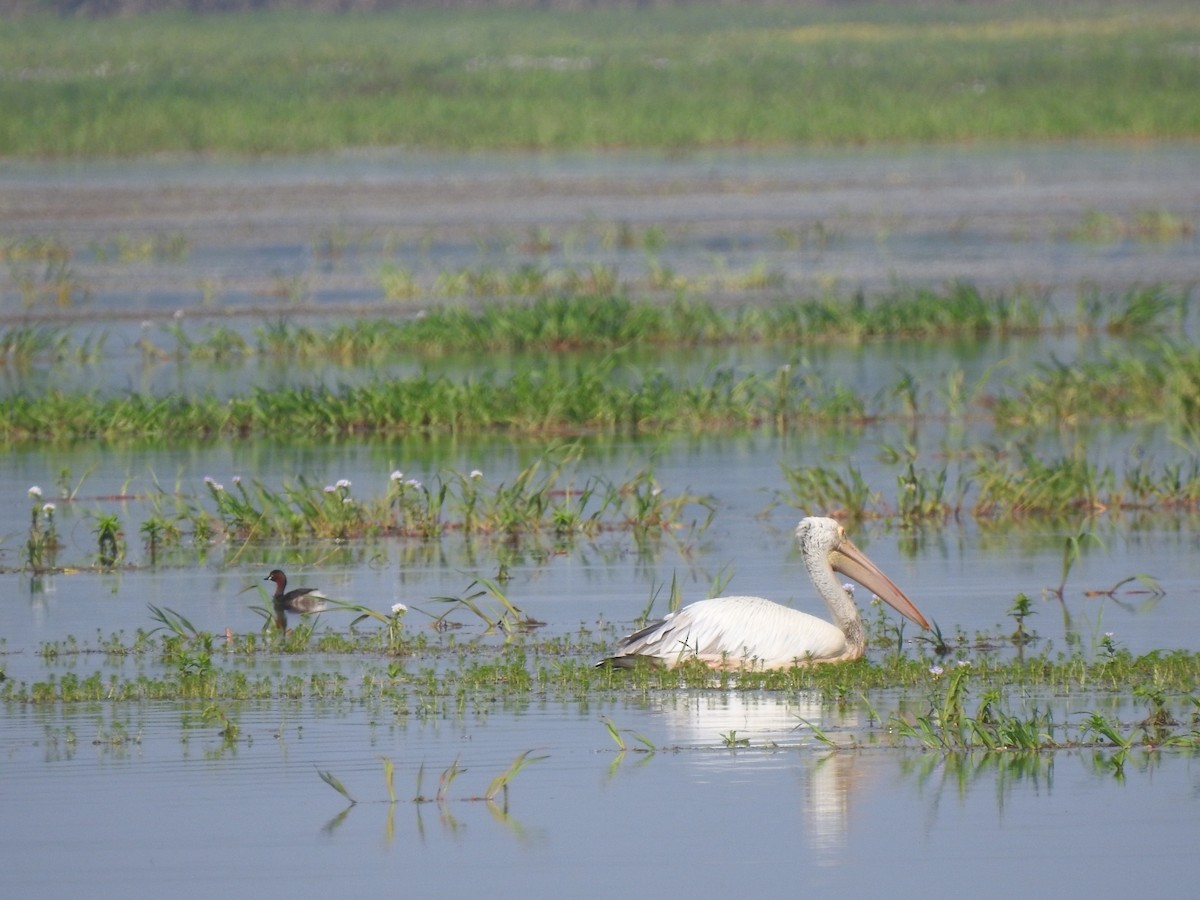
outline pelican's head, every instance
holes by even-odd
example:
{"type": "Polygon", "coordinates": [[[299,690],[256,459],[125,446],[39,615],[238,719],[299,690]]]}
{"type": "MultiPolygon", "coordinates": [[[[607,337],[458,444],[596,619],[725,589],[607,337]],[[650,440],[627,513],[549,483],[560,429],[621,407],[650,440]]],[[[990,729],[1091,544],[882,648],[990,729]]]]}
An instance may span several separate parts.
{"type": "Polygon", "coordinates": [[[923,628],[929,629],[929,623],[899,587],[894,584],[847,536],[844,528],[835,520],[823,517],[807,517],[800,522],[796,530],[797,541],[807,565],[824,564],[861,585],[889,604],[898,612],[923,628]]]}

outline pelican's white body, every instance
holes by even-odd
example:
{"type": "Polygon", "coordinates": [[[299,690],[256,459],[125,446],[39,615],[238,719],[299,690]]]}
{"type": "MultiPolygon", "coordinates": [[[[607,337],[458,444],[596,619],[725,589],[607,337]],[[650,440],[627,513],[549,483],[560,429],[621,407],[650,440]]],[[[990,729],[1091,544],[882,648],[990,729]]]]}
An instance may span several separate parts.
{"type": "Polygon", "coordinates": [[[833,661],[847,658],[848,645],[845,633],[830,622],[761,597],[747,596],[728,596],[694,602],[667,616],[660,622],[629,637],[621,646],[622,656],[649,657],[672,665],[694,657],[713,667],[778,669],[815,661],[833,661]]]}
{"type": "Polygon", "coordinates": [[[697,601],[624,638],[607,662],[627,667],[640,658],[657,665],[675,666],[693,657],[713,668],[779,669],[797,665],[858,659],[866,650],[866,638],[861,617],[850,593],[835,576],[835,570],[857,581],[924,629],[930,625],[902,591],[847,538],[844,529],[833,519],[811,517],[800,521],[795,533],[809,578],[831,612],[832,623],[761,597],[733,596],[697,601]]]}

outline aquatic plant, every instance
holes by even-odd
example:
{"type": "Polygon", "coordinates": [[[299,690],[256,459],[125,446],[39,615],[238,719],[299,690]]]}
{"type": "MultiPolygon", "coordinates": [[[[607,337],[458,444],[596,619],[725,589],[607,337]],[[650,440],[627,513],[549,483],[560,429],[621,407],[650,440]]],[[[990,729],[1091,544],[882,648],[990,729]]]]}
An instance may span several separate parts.
{"type": "Polygon", "coordinates": [[[502,792],[507,796],[508,786],[512,779],[528,765],[548,758],[548,756],[532,756],[533,750],[527,750],[519,754],[512,762],[507,770],[493,778],[489,784],[482,799],[490,803],[502,792]]]}
{"type": "Polygon", "coordinates": [[[351,795],[339,779],[329,771],[323,771],[318,768],[317,773],[323,782],[324,782],[334,789],[346,799],[351,805],[355,805],[357,802],[351,795]]]}
{"type": "Polygon", "coordinates": [[[657,749],[654,743],[647,737],[631,729],[618,729],[610,718],[604,717],[603,721],[607,732],[617,746],[619,753],[624,753],[631,749],[635,752],[643,752],[654,753],[657,749]],[[622,734],[629,734],[642,746],[630,748],[622,734]]]}
{"type": "Polygon", "coordinates": [[[1149,241],[1163,241],[1184,239],[1194,234],[1196,226],[1185,215],[1165,209],[1146,209],[1135,212],[1131,218],[1112,213],[1093,210],[1087,211],[1079,225],[1070,231],[1070,236],[1076,240],[1101,243],[1109,243],[1130,238],[1149,241]]]}
{"type": "Polygon", "coordinates": [[[486,632],[499,631],[510,637],[519,632],[532,630],[545,624],[532,619],[510,601],[496,582],[486,578],[479,578],[470,584],[462,596],[434,597],[435,601],[450,605],[447,610],[433,619],[434,626],[440,628],[447,627],[447,617],[456,611],[467,610],[484,624],[486,632]],[[489,597],[497,601],[497,611],[488,611],[478,602],[485,597],[489,597]],[[478,585],[478,590],[472,591],[478,585]]]}
{"type": "Polygon", "coordinates": [[[97,541],[97,561],[102,568],[110,568],[114,566],[124,558],[125,546],[123,533],[118,515],[110,513],[98,513],[94,515],[95,523],[95,533],[97,541]]]}
{"type": "MultiPolygon", "coordinates": [[[[1100,739],[1117,748],[1117,752],[1107,760],[1119,777],[1122,772],[1125,758],[1135,745],[1156,746],[1173,740],[1177,745],[1195,745],[1195,734],[1177,735],[1169,729],[1177,724],[1166,711],[1166,701],[1160,689],[1135,688],[1135,693],[1146,698],[1151,709],[1151,716],[1130,733],[1122,733],[1120,726],[1100,712],[1092,711],[1083,717],[1074,740],[1064,733],[1048,708],[1040,709],[1035,705],[1027,717],[1011,714],[1001,707],[1001,692],[996,688],[985,690],[974,716],[966,713],[967,683],[976,676],[971,667],[961,666],[948,675],[944,692],[933,699],[927,712],[916,714],[892,713],[888,723],[899,737],[929,749],[958,752],[980,749],[990,752],[1037,752],[1087,744],[1100,739]]],[[[940,667],[935,667],[935,677],[941,677],[940,667]]]]}
{"type": "Polygon", "coordinates": [[[570,472],[579,455],[579,447],[564,445],[550,448],[506,482],[492,482],[480,470],[439,472],[427,483],[393,470],[383,496],[356,498],[348,480],[320,487],[302,477],[276,491],[260,482],[234,477],[232,490],[208,475],[204,482],[214,513],[194,503],[186,517],[195,526],[206,514],[212,518],[207,535],[218,531],[243,542],[277,538],[295,540],[304,537],[345,540],[384,534],[433,540],[451,531],[511,538],[551,532],[558,536],[595,535],[604,530],[629,530],[639,539],[658,531],[703,532],[715,512],[711,500],[698,494],[666,492],[647,469],[620,483],[594,477],[578,480],[570,472]],[[703,518],[687,519],[696,509],[704,512],[703,518]]]}
{"type": "Polygon", "coordinates": [[[57,554],[62,545],[59,539],[55,519],[56,505],[52,502],[42,502],[42,492],[39,486],[32,486],[28,492],[32,501],[30,526],[25,545],[24,566],[34,572],[40,572],[56,568],[57,554]]]}
{"type": "Polygon", "coordinates": [[[1025,630],[1025,618],[1036,613],[1032,608],[1032,599],[1024,593],[1018,593],[1008,613],[1016,621],[1016,629],[1009,639],[1016,645],[1021,646],[1035,639],[1037,636],[1025,630]]]}

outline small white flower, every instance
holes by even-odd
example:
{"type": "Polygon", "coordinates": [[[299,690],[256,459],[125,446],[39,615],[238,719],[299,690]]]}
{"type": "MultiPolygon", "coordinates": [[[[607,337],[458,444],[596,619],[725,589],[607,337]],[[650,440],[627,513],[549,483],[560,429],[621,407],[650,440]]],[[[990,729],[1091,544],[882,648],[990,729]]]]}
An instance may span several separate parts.
{"type": "Polygon", "coordinates": [[[848,582],[842,585],[843,589],[847,593],[853,597],[855,591],[856,585],[852,583],[848,582]]]}
{"type": "Polygon", "coordinates": [[[334,485],[327,485],[322,489],[326,493],[331,493],[335,492],[336,488],[334,485]]]}
{"type": "Polygon", "coordinates": [[[392,613],[395,615],[399,615],[407,612],[407,606],[402,603],[395,603],[391,608],[392,613]]]}
{"type": "Polygon", "coordinates": [[[933,676],[937,677],[942,675],[944,671],[943,667],[936,664],[930,667],[929,672],[933,676]]]}
{"type": "Polygon", "coordinates": [[[416,489],[420,489],[422,487],[422,483],[418,480],[414,478],[409,478],[405,483],[406,486],[416,489]]]}
{"type": "Polygon", "coordinates": [[[1114,633],[1110,631],[1111,632],[1105,632],[1105,637],[1110,639],[1114,637],[1114,633]]]}
{"type": "Polygon", "coordinates": [[[351,481],[347,479],[339,479],[336,484],[336,487],[340,489],[349,489],[351,486],[351,481]]]}
{"type": "Polygon", "coordinates": [[[957,661],[957,665],[961,668],[963,667],[967,667],[971,665],[971,661],[969,660],[961,659],[957,661]]]}
{"type": "Polygon", "coordinates": [[[241,477],[240,475],[237,475],[233,476],[232,481],[235,485],[241,483],[241,477]]]}
{"type": "Polygon", "coordinates": [[[392,472],[389,479],[393,482],[397,482],[401,481],[404,477],[403,473],[397,469],[392,472]]]}
{"type": "Polygon", "coordinates": [[[56,507],[54,503],[48,503],[43,504],[42,511],[47,514],[51,514],[55,511],[56,507]]]}
{"type": "Polygon", "coordinates": [[[42,490],[39,486],[36,485],[29,487],[28,492],[29,496],[34,498],[38,498],[42,496],[42,490]]]}
{"type": "Polygon", "coordinates": [[[470,479],[478,479],[483,477],[483,473],[477,469],[473,469],[469,474],[470,479]]]}
{"type": "Polygon", "coordinates": [[[353,505],[354,501],[353,498],[347,497],[342,500],[343,505],[353,505]]]}

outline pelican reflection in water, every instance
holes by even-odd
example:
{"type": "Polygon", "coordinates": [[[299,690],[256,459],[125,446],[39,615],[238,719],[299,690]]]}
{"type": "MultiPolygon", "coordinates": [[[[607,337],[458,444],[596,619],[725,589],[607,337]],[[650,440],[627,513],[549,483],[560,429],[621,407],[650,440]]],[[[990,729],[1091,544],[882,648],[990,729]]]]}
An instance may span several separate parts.
{"type": "Polygon", "coordinates": [[[913,622],[928,630],[930,624],[903,592],[847,537],[843,526],[830,518],[811,517],[801,520],[795,534],[810,579],[832,614],[833,623],[760,597],[738,596],[713,598],[692,603],[621,640],[614,655],[604,661],[618,667],[630,667],[639,659],[646,659],[655,665],[673,667],[693,657],[713,668],[777,669],[800,665],[859,659],[866,650],[866,636],[860,613],[851,596],[835,576],[835,571],[862,585],[913,622]]]}

